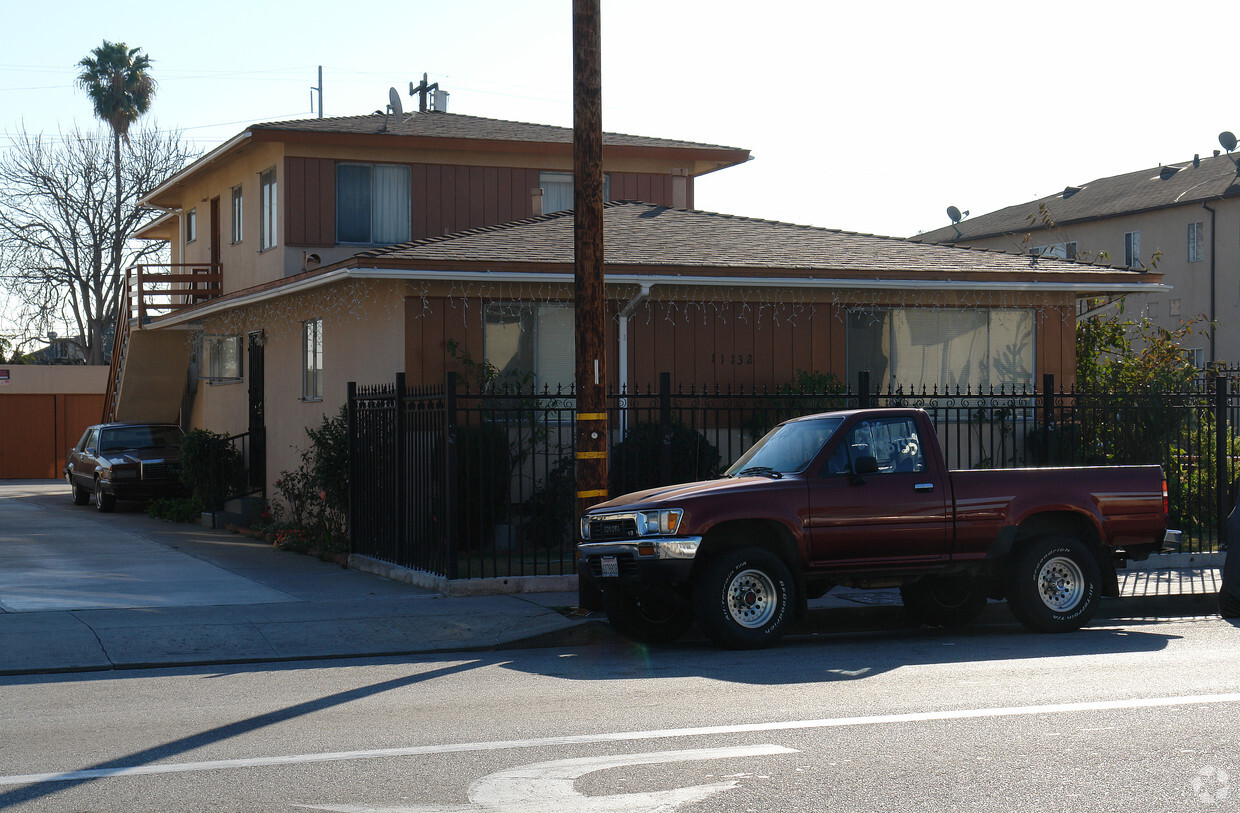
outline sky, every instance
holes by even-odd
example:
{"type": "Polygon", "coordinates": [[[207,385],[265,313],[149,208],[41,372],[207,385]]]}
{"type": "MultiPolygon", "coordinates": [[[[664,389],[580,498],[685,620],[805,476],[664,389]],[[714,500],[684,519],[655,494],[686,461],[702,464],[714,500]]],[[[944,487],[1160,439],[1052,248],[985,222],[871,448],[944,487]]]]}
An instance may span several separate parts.
{"type": "MultiPolygon", "coordinates": [[[[607,131],[747,148],[752,161],[696,179],[695,204],[699,209],[874,234],[909,236],[946,225],[949,204],[977,215],[1107,176],[1211,154],[1222,130],[1240,131],[1240,105],[1235,100],[1233,8],[1220,2],[984,2],[659,0],[602,0],[603,128],[607,131]]],[[[45,134],[98,128],[87,96],[75,87],[76,63],[105,39],[139,47],[151,58],[158,87],[152,110],[138,125],[180,131],[197,149],[210,150],[253,123],[313,117],[318,65],[323,68],[323,111],[326,116],[365,114],[384,107],[393,86],[413,109],[407,86],[424,74],[450,93],[450,113],[565,126],[572,124],[571,0],[301,1],[295,4],[229,0],[155,7],[70,0],[49,5],[0,0],[0,151],[18,130],[45,134]]]]}

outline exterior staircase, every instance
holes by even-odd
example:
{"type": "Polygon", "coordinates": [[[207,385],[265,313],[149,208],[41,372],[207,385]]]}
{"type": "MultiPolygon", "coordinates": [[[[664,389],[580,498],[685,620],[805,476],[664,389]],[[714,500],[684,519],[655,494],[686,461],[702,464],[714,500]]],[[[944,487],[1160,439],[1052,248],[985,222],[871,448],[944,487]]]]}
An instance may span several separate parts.
{"type": "Polygon", "coordinates": [[[101,421],[148,421],[177,422],[185,389],[186,374],[193,354],[195,332],[189,329],[150,330],[161,318],[221,295],[222,275],[219,264],[137,265],[126,272],[125,289],[118,312],[108,383],[101,421]]]}

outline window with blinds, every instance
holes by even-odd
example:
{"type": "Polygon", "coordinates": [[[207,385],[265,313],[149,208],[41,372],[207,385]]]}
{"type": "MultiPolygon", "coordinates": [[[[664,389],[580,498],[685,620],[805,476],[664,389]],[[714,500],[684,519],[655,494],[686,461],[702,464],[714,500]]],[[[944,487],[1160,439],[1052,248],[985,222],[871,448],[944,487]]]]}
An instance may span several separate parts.
{"type": "Polygon", "coordinates": [[[531,304],[512,303],[488,305],[485,318],[484,351],[486,359],[497,369],[501,382],[518,383],[532,374],[532,381],[540,391],[545,388],[554,394],[558,390],[567,391],[573,384],[575,372],[575,355],[574,310],[572,305],[551,303],[531,304]]]}
{"type": "Polygon", "coordinates": [[[412,220],[411,213],[411,182],[410,167],[403,165],[337,163],[336,169],[336,239],[338,243],[353,243],[387,245],[405,242],[411,239],[412,220]]]}
{"type": "Polygon", "coordinates": [[[869,370],[872,383],[919,390],[970,388],[975,391],[992,387],[1017,387],[1033,384],[1034,318],[1031,310],[1001,309],[963,309],[895,308],[850,311],[847,318],[846,349],[849,382],[856,382],[858,371],[869,370]]]}

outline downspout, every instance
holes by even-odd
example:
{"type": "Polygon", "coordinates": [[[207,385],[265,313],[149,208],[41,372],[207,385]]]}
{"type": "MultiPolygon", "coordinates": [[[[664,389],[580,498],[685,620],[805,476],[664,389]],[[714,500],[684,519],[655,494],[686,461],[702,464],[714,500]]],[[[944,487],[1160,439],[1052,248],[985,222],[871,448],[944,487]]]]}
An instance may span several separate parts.
{"type": "Polygon", "coordinates": [[[1201,206],[1211,214],[1211,222],[1210,267],[1209,271],[1210,287],[1210,293],[1209,302],[1211,327],[1210,332],[1210,362],[1214,362],[1216,358],[1215,336],[1216,330],[1215,322],[1216,304],[1216,256],[1215,252],[1216,240],[1215,222],[1216,218],[1216,210],[1210,207],[1207,201],[1203,201],[1201,206]]]}
{"type": "MultiPolygon", "coordinates": [[[[618,334],[618,356],[619,362],[618,381],[621,394],[627,394],[628,384],[628,326],[630,318],[638,306],[645,302],[650,293],[652,282],[640,282],[638,294],[626,304],[619,313],[618,334]]],[[[627,428],[627,412],[623,407],[627,405],[627,398],[622,398],[620,404],[621,408],[620,413],[619,427],[622,437],[627,428]]]]}

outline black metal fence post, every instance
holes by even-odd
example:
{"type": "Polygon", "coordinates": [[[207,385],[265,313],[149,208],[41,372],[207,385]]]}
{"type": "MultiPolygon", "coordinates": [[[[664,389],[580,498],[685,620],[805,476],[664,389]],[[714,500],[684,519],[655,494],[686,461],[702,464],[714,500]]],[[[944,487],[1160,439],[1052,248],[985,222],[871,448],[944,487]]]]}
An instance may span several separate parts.
{"type": "Polygon", "coordinates": [[[660,484],[668,484],[672,483],[671,464],[672,422],[671,411],[671,372],[661,372],[659,376],[659,415],[662,444],[660,451],[660,484]]]}
{"type": "Polygon", "coordinates": [[[1055,423],[1053,410],[1054,406],[1054,373],[1044,373],[1043,378],[1043,387],[1041,395],[1042,424],[1043,434],[1046,446],[1046,463],[1054,465],[1058,460],[1057,439],[1055,429],[1055,423]]]}
{"type": "Polygon", "coordinates": [[[353,541],[356,537],[355,533],[357,513],[360,507],[355,492],[360,482],[360,454],[357,439],[357,426],[356,411],[357,383],[350,380],[347,384],[347,397],[346,414],[349,494],[347,524],[347,531],[351,550],[353,546],[353,541]]]}
{"type": "Polygon", "coordinates": [[[1214,405],[1215,433],[1215,457],[1216,463],[1215,482],[1218,540],[1228,544],[1225,534],[1227,516],[1230,510],[1230,482],[1228,446],[1228,377],[1219,374],[1215,379],[1214,405]]]}
{"type": "Polygon", "coordinates": [[[448,371],[445,376],[445,394],[444,399],[445,413],[444,436],[444,482],[445,486],[444,549],[445,558],[444,571],[448,579],[455,579],[458,575],[458,502],[459,498],[458,489],[457,421],[456,372],[448,371]]]}
{"type": "Polygon", "coordinates": [[[408,476],[408,434],[405,409],[406,383],[405,372],[396,372],[394,402],[395,461],[396,467],[395,478],[396,498],[395,503],[397,536],[396,540],[397,556],[406,558],[409,554],[409,526],[410,522],[408,476]]]}
{"type": "Polygon", "coordinates": [[[858,372],[858,408],[868,408],[872,405],[870,392],[871,384],[869,370],[862,370],[858,372]]]}

